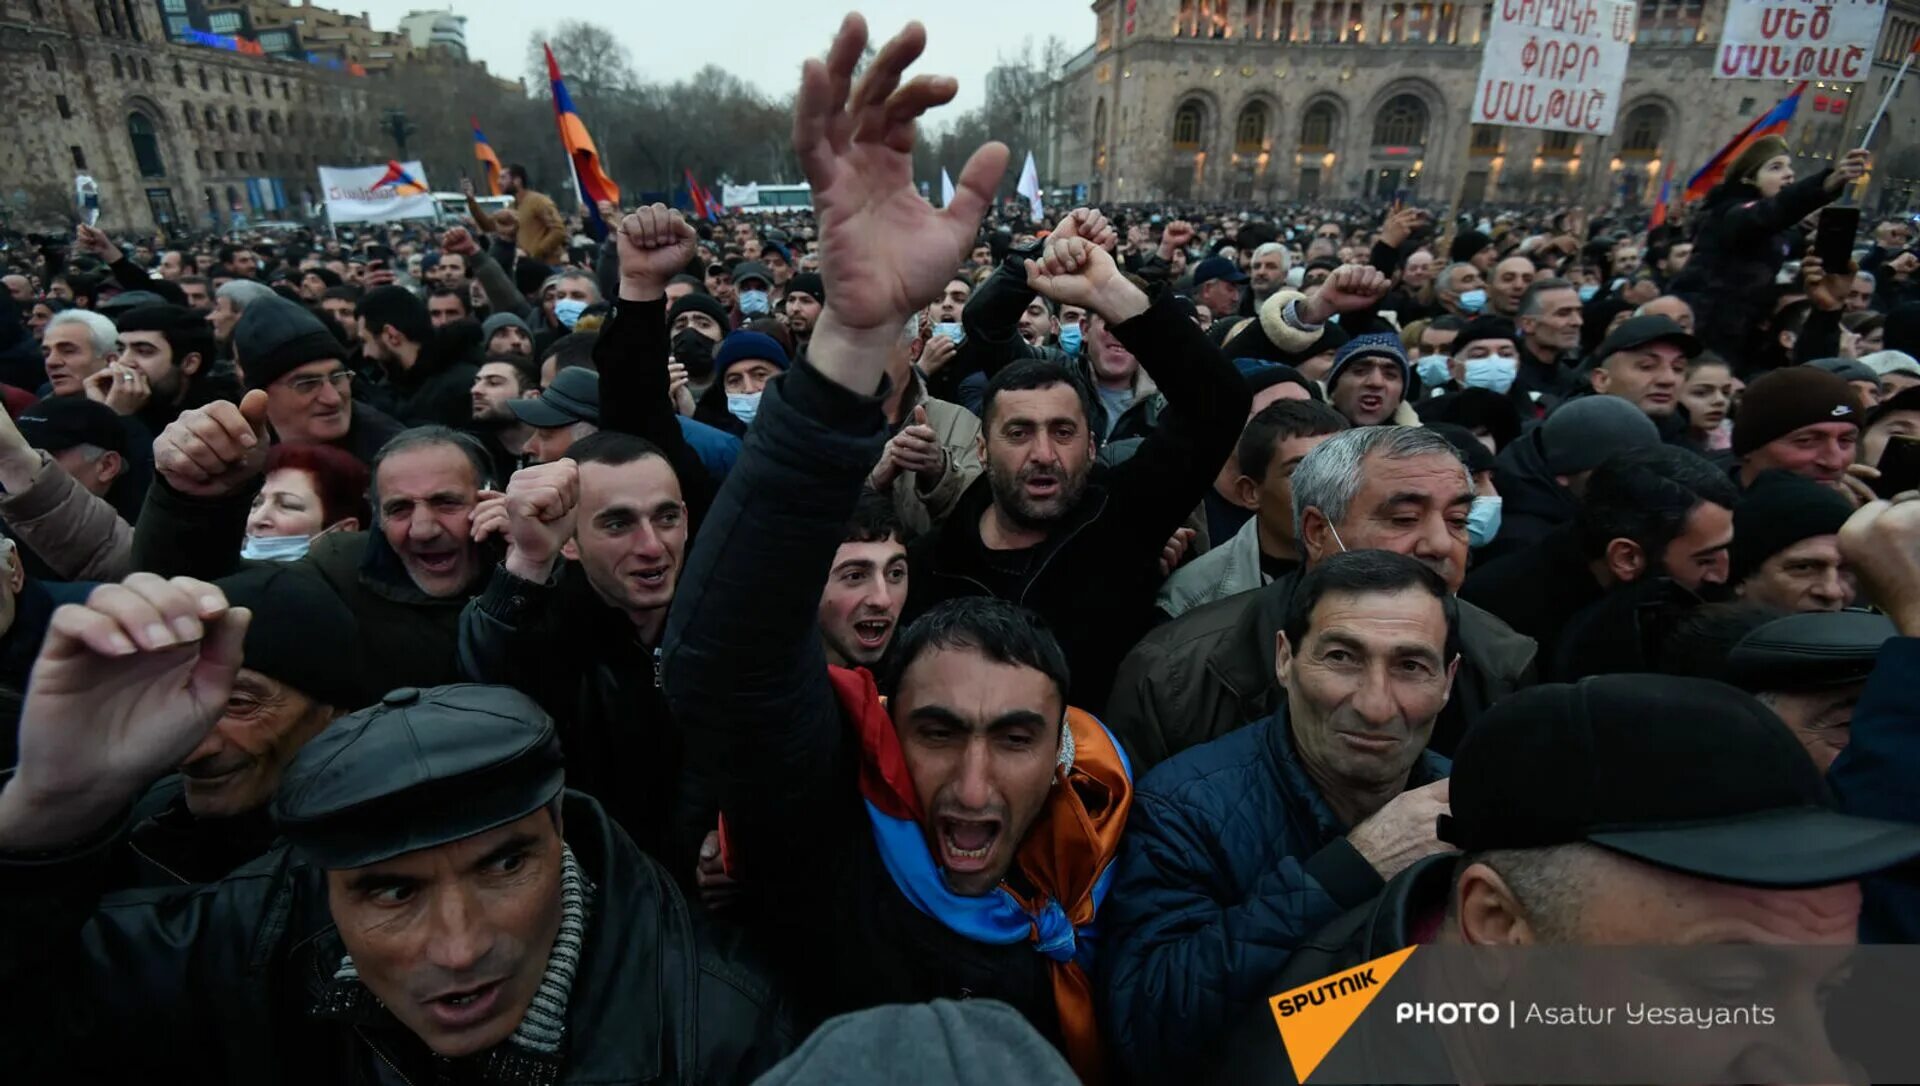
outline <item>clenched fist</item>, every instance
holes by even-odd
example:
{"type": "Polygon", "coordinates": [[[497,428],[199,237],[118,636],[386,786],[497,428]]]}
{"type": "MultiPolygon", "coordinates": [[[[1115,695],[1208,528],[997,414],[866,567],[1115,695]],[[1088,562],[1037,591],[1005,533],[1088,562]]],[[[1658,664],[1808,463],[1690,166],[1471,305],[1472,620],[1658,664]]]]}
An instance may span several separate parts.
{"type": "Polygon", "coordinates": [[[510,480],[505,495],[509,549],[506,567],[510,573],[530,581],[546,582],[559,559],[561,549],[574,535],[575,514],[580,500],[579,474],[576,462],[566,457],[556,461],[516,471],[510,480]]]}

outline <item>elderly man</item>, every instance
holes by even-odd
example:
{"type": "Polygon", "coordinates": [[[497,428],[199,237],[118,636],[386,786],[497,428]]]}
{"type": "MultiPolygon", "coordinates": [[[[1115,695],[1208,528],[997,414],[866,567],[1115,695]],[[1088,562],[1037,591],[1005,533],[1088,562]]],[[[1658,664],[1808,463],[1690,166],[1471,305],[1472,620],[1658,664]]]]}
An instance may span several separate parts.
{"type": "Polygon", "coordinates": [[[1789,612],[1838,611],[1852,605],[1858,590],[1839,550],[1838,533],[1854,510],[1851,501],[1834,489],[1793,474],[1776,470],[1765,474],[1743,493],[1733,510],[1733,543],[1730,549],[1727,583],[1738,597],[1789,612]]]}
{"type": "Polygon", "coordinates": [[[1221,256],[1214,256],[1200,261],[1195,267],[1192,275],[1193,299],[1196,303],[1207,306],[1216,317],[1224,318],[1239,313],[1241,299],[1249,278],[1233,261],[1221,256]]]}
{"type": "Polygon", "coordinates": [[[268,420],[278,441],[331,444],[370,464],[384,444],[402,430],[401,425],[368,404],[356,402],[351,393],[353,374],[343,361],[349,352],[318,319],[302,307],[277,297],[252,304],[233,331],[233,356],[247,389],[265,390],[268,420]]]}
{"type": "Polygon", "coordinates": [[[483,1081],[504,1065],[535,1081],[614,1080],[659,1067],[673,1083],[747,1079],[776,1059],[789,1040],[758,971],[702,936],[667,872],[633,846],[589,797],[565,791],[561,749],[550,718],[525,696],[498,686],[395,690],[376,705],[335,721],[290,759],[271,804],[274,826],[287,842],[258,867],[211,884],[106,896],[89,853],[141,788],[203,742],[223,710],[247,705],[248,613],[209,583],[139,574],[56,613],[22,716],[22,760],[0,795],[0,865],[16,901],[44,902],[7,925],[0,959],[16,966],[57,954],[62,978],[16,1011],[8,1035],[34,1038],[15,1055],[18,1072],[37,1079],[119,1079],[129,1073],[199,1081],[348,1082],[376,1073],[416,1082],[447,1076],[483,1081]]]}
{"type": "Polygon", "coordinates": [[[1792,366],[1765,374],[1753,382],[1744,393],[1733,427],[1731,449],[1738,461],[1737,478],[1741,486],[1750,486],[1766,470],[1781,469],[1839,488],[1854,460],[1864,417],[1856,391],[1841,377],[1810,366],[1792,366]]]}
{"type": "Polygon", "coordinates": [[[87,380],[117,360],[119,348],[118,332],[113,322],[103,315],[86,310],[68,309],[54,315],[44,328],[41,338],[41,350],[50,393],[57,396],[85,395],[87,380]]]}
{"type": "Polygon", "coordinates": [[[1532,411],[1525,413],[1537,419],[1573,391],[1577,384],[1576,372],[1583,321],[1582,307],[1576,286],[1569,279],[1539,278],[1529,284],[1517,306],[1516,323],[1521,336],[1518,345],[1520,363],[1513,388],[1516,399],[1524,397],[1532,411]]]}
{"type": "MultiPolygon", "coordinates": [[[[1447,439],[1422,428],[1383,426],[1353,429],[1333,436],[1306,455],[1292,478],[1295,532],[1308,570],[1324,558],[1347,550],[1382,549],[1412,556],[1437,572],[1454,592],[1464,579],[1469,548],[1468,520],[1475,493],[1465,463],[1447,439]]],[[[1105,718],[1127,745],[1136,765],[1150,766],[1274,711],[1281,694],[1273,679],[1272,648],[1302,574],[1298,570],[1261,589],[1202,607],[1149,633],[1123,660],[1105,718]]],[[[1435,733],[1434,747],[1444,753],[1498,697],[1532,681],[1535,645],[1486,612],[1461,603],[1459,633],[1462,655],[1456,686],[1435,733]]]]}
{"type": "Polygon", "coordinates": [[[1240,1007],[1270,995],[1265,986],[1304,937],[1373,895],[1410,863],[1445,848],[1435,837],[1436,816],[1445,810],[1447,762],[1426,749],[1460,662],[1453,644],[1456,606],[1443,579],[1417,560],[1382,550],[1335,554],[1306,572],[1289,602],[1272,665],[1286,696],[1269,717],[1168,759],[1140,781],[1115,879],[1102,953],[1107,1034],[1131,1072],[1143,1081],[1172,1081],[1204,1059],[1240,1007]]]}
{"type": "Polygon", "coordinates": [[[1265,242],[1255,248],[1252,254],[1249,269],[1254,306],[1258,306],[1285,286],[1289,268],[1286,248],[1278,242],[1265,242]]]}
{"type": "Polygon", "coordinates": [[[269,286],[247,279],[239,279],[222,284],[215,292],[213,307],[209,317],[212,323],[217,341],[223,346],[230,342],[239,319],[247,308],[256,302],[279,297],[269,286]]]}
{"type": "Polygon", "coordinates": [[[1480,269],[1469,263],[1453,263],[1445,267],[1436,278],[1435,300],[1443,311],[1463,320],[1469,320],[1486,308],[1488,295],[1480,269]]]}

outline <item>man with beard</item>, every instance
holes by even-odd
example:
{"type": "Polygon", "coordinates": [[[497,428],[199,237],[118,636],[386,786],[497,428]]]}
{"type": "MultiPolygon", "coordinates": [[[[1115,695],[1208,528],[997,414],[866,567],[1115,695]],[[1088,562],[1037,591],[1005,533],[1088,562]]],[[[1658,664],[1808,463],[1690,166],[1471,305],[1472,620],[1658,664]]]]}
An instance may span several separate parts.
{"type": "Polygon", "coordinates": [[[729,314],[725,304],[713,297],[696,293],[674,302],[668,309],[668,325],[671,338],[671,361],[686,370],[688,391],[696,402],[714,382],[713,356],[715,349],[731,327],[729,314]]]}
{"type": "Polygon", "coordinates": [[[531,330],[524,319],[512,313],[496,313],[482,322],[482,341],[485,354],[490,357],[505,356],[517,356],[530,362],[535,353],[531,330]]]}
{"type": "MultiPolygon", "coordinates": [[[[152,434],[158,434],[184,410],[202,405],[216,398],[236,398],[240,390],[230,368],[218,371],[214,359],[215,344],[212,327],[206,319],[183,307],[162,304],[137,307],[121,315],[117,322],[122,350],[118,365],[95,375],[118,373],[116,392],[130,387],[142,402],[127,401],[128,411],[152,434]]],[[[107,403],[120,411],[112,392],[106,393],[107,403]]]]}
{"type": "Polygon", "coordinates": [[[464,426],[470,419],[470,390],[478,369],[438,348],[429,309],[407,289],[396,286],[384,286],[367,293],[357,308],[364,357],[379,363],[385,376],[384,386],[392,393],[399,421],[409,425],[464,426]]]}
{"type": "Polygon", "coordinates": [[[509,478],[523,454],[533,430],[512,412],[509,405],[512,400],[537,397],[540,393],[539,376],[528,358],[509,354],[489,356],[480,368],[472,386],[473,428],[487,446],[495,465],[495,478],[509,478]]]}
{"type": "Polygon", "coordinates": [[[1254,303],[1256,307],[1265,301],[1284,286],[1289,269],[1286,248],[1277,242],[1266,242],[1256,248],[1251,256],[1250,279],[1254,303]]]}
{"type": "Polygon", "coordinates": [[[1041,260],[1027,262],[1028,285],[1060,304],[1084,306],[1094,318],[1092,338],[1105,376],[1144,366],[1158,384],[1167,404],[1137,454],[1090,485],[1096,441],[1092,420],[1099,417],[1093,393],[1060,364],[1033,360],[1012,363],[989,380],[984,400],[979,457],[987,467],[986,480],[975,480],[948,521],[912,547],[916,592],[909,606],[914,616],[949,598],[986,594],[1021,603],[1041,613],[1054,627],[1072,667],[1071,703],[1096,711],[1103,705],[1120,657],[1153,624],[1159,553],[1204,495],[1236,442],[1252,398],[1242,377],[1169,296],[1155,302],[1119,269],[1106,251],[1081,237],[1050,240],[1041,260]]]}
{"type": "Polygon", "coordinates": [[[804,359],[812,331],[824,304],[825,296],[823,281],[817,273],[798,273],[788,280],[782,304],[788,328],[794,339],[796,347],[794,354],[796,359],[804,359]]]}

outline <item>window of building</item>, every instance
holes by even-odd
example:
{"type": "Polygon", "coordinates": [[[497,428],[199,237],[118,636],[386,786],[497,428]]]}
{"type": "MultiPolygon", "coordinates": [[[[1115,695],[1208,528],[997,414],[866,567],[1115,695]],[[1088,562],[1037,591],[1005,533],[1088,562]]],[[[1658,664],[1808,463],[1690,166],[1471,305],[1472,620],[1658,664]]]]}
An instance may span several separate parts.
{"type": "Polygon", "coordinates": [[[236,151],[234,156],[235,166],[236,170],[246,170],[248,161],[248,153],[244,151],[236,151]]]}
{"type": "Polygon", "coordinates": [[[51,46],[43,45],[41,51],[43,65],[46,71],[57,73],[59,69],[57,58],[51,46]]]}
{"type": "Polygon", "coordinates": [[[240,120],[238,111],[236,107],[229,107],[227,113],[227,127],[230,132],[237,133],[240,129],[240,120]]]}
{"type": "Polygon", "coordinates": [[[209,84],[209,79],[206,71],[203,67],[197,70],[199,86],[202,91],[207,91],[210,89],[209,84]]]}
{"type": "Polygon", "coordinates": [[[243,93],[249,95],[253,95],[253,88],[251,82],[250,76],[243,75],[243,93]]]}
{"type": "Polygon", "coordinates": [[[224,172],[227,168],[227,156],[225,151],[216,150],[214,153],[215,164],[217,169],[224,172]]]}
{"type": "Polygon", "coordinates": [[[1300,150],[1304,152],[1324,152],[1332,146],[1335,123],[1335,112],[1332,104],[1324,101],[1311,106],[1303,117],[1300,150]]]}
{"type": "Polygon", "coordinates": [[[1628,157],[1650,158],[1657,155],[1665,133],[1666,121],[1664,111],[1654,105],[1642,105],[1631,111],[1626,118],[1623,128],[1625,133],[1621,151],[1622,155],[1628,157]]]}
{"type": "Polygon", "coordinates": [[[134,111],[128,117],[128,130],[136,161],[142,177],[152,178],[165,176],[165,171],[155,125],[152,119],[142,112],[134,111]]]}
{"type": "Polygon", "coordinates": [[[1180,106],[1175,113],[1172,142],[1175,150],[1186,151],[1198,150],[1202,117],[1201,107],[1197,103],[1189,102],[1180,106]]]}
{"type": "Polygon", "coordinates": [[[148,60],[141,58],[140,63],[141,77],[144,82],[153,82],[153,75],[151,66],[148,60]]]}
{"type": "Polygon", "coordinates": [[[183,87],[187,84],[183,66],[176,62],[173,66],[173,78],[176,86],[183,87]]]}
{"type": "Polygon", "coordinates": [[[1268,111],[1265,103],[1253,102],[1243,108],[1236,122],[1235,150],[1242,153],[1258,153],[1264,150],[1268,123],[1268,111]]]}
{"type": "Polygon", "coordinates": [[[281,133],[281,126],[279,117],[277,113],[270,113],[268,116],[268,126],[270,134],[277,136],[281,133]]]}
{"type": "Polygon", "coordinates": [[[1372,143],[1377,146],[1424,146],[1429,114],[1424,103],[1414,96],[1402,94],[1388,101],[1376,118],[1372,143]]]}
{"type": "Polygon", "coordinates": [[[291,98],[290,84],[288,80],[281,80],[280,88],[283,99],[290,100],[291,98]]]}
{"type": "Polygon", "coordinates": [[[56,105],[59,116],[63,119],[70,119],[72,116],[72,112],[69,99],[64,95],[56,95],[56,105]]]}
{"type": "Polygon", "coordinates": [[[228,11],[212,13],[209,17],[208,24],[211,32],[221,34],[233,34],[240,30],[242,25],[241,16],[238,12],[228,11]]]}
{"type": "Polygon", "coordinates": [[[113,75],[117,79],[124,78],[124,70],[122,62],[118,55],[112,55],[110,58],[113,75]]]}
{"type": "Polygon", "coordinates": [[[96,0],[95,7],[96,19],[103,34],[109,35],[113,34],[113,24],[111,11],[105,0],[96,0]]]}
{"type": "Polygon", "coordinates": [[[1542,156],[1559,157],[1571,157],[1579,139],[1574,133],[1563,131],[1554,131],[1543,134],[1541,149],[1542,156]]]}
{"type": "Polygon", "coordinates": [[[216,130],[219,124],[216,112],[212,107],[206,107],[204,114],[205,127],[210,131],[216,130]]]}
{"type": "Polygon", "coordinates": [[[1500,154],[1503,146],[1503,128],[1495,125],[1477,124],[1472,127],[1471,149],[1474,154],[1483,155],[1493,155],[1500,154]]]}
{"type": "Polygon", "coordinates": [[[143,41],[143,35],[134,3],[134,0],[121,0],[129,33],[134,41],[143,41]]]}
{"type": "Polygon", "coordinates": [[[87,169],[87,162],[85,154],[82,148],[77,145],[73,145],[69,147],[73,164],[76,169],[83,170],[87,169]]]}
{"type": "Polygon", "coordinates": [[[223,90],[224,93],[231,93],[231,82],[229,73],[223,71],[220,77],[223,90]]]}
{"type": "Polygon", "coordinates": [[[248,111],[248,125],[250,133],[258,135],[261,130],[261,114],[258,109],[248,111]]]}
{"type": "Polygon", "coordinates": [[[1273,35],[1274,40],[1290,42],[1295,41],[1295,31],[1296,7],[1295,0],[1281,0],[1280,6],[1279,21],[1275,28],[1273,35]]]}
{"type": "Polygon", "coordinates": [[[207,156],[204,149],[195,149],[195,156],[196,168],[202,171],[207,170],[207,156]]]}
{"type": "Polygon", "coordinates": [[[28,0],[28,8],[31,18],[35,20],[39,20],[43,18],[43,12],[38,0],[28,0]]]}

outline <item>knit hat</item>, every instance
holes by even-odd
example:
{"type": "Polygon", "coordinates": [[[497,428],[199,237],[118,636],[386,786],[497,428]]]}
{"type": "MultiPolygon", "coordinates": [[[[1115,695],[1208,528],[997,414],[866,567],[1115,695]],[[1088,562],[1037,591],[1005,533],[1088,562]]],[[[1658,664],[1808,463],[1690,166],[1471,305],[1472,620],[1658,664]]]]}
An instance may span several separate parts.
{"type": "Polygon", "coordinates": [[[482,336],[481,340],[483,348],[490,343],[495,334],[503,328],[516,327],[532,339],[533,332],[524,319],[513,313],[503,312],[490,315],[481,325],[482,336]]]}
{"type": "Polygon", "coordinates": [[[1894,350],[1883,350],[1860,357],[1859,361],[1880,376],[1896,373],[1920,377],[1920,361],[1905,352],[1894,350]]]}
{"type": "Polygon", "coordinates": [[[341,359],[346,349],[314,315],[299,305],[274,296],[251,301],[235,325],[232,338],[233,352],[248,389],[264,388],[296,368],[316,361],[341,359]]]}
{"type": "Polygon", "coordinates": [[[1810,366],[1791,366],[1763,374],[1748,387],[1734,421],[1730,444],[1735,457],[1743,457],[1771,442],[1805,426],[1831,422],[1844,422],[1859,426],[1863,420],[1856,391],[1841,377],[1810,366]]]}
{"type": "Polygon", "coordinates": [[[736,331],[725,338],[714,353],[714,372],[717,378],[722,377],[728,368],[738,363],[757,360],[769,362],[784,371],[789,367],[790,363],[787,353],[775,339],[762,333],[747,331],[736,331]]]}
{"type": "Polygon", "coordinates": [[[1729,585],[1738,585],[1769,558],[1790,546],[1810,538],[1836,534],[1854,511],[1849,500],[1838,491],[1825,485],[1779,469],[1763,473],[1743,494],[1733,510],[1734,537],[1729,552],[1729,585]]]}
{"type": "Polygon", "coordinates": [[[1517,346],[1519,337],[1512,320],[1497,316],[1478,316],[1467,322],[1461,329],[1447,353],[1453,357],[1460,357],[1471,343],[1481,340],[1505,340],[1517,346]]]}
{"type": "Polygon", "coordinates": [[[800,272],[791,276],[785,287],[786,294],[803,293],[824,305],[825,300],[824,283],[820,274],[813,272],[800,272]]]}
{"type": "Polygon", "coordinates": [[[712,296],[702,292],[692,292],[682,297],[670,306],[668,312],[668,321],[669,327],[683,312],[694,311],[704,313],[710,317],[724,330],[730,326],[730,317],[725,306],[712,296]]]}
{"type": "Polygon", "coordinates": [[[1061,1056],[1012,1006],[989,998],[962,1001],[936,1000],[922,1004],[900,1004],[875,1007],[830,1019],[813,1032],[802,1046],[758,1080],[764,1086],[887,1086],[905,1080],[935,1086],[992,1086],[1012,1082],[1042,1086],[1066,1086],[1080,1081],[1061,1056]]]}
{"type": "Polygon", "coordinates": [[[1240,358],[1233,361],[1245,381],[1249,392],[1254,395],[1280,384],[1292,384],[1301,387],[1314,402],[1324,402],[1326,397],[1316,383],[1308,379],[1292,366],[1248,358],[1240,358]]]}
{"type": "Polygon", "coordinates": [[[1814,360],[1805,364],[1840,377],[1847,381],[1865,381],[1878,384],[1879,374],[1870,367],[1851,359],[1834,357],[1814,360]]]}
{"type": "MultiPolygon", "coordinates": [[[[1368,358],[1382,358],[1394,362],[1398,367],[1404,387],[1410,382],[1410,366],[1398,336],[1390,333],[1368,333],[1352,337],[1338,349],[1333,366],[1327,374],[1326,385],[1331,391],[1351,361],[1368,358]]],[[[1324,336],[1320,348],[1325,349],[1324,336]]]]}
{"type": "Polygon", "coordinates": [[[1458,235],[1451,244],[1448,255],[1450,263],[1467,263],[1479,252],[1493,245],[1492,239],[1486,234],[1473,230],[1469,230],[1458,235]]]}
{"type": "Polygon", "coordinates": [[[1746,183],[1751,184],[1761,168],[1773,157],[1790,155],[1789,145],[1782,136],[1770,135],[1759,139],[1750,144],[1737,155],[1727,169],[1724,175],[1726,182],[1734,184],[1746,183]]]}
{"type": "Polygon", "coordinates": [[[1570,475],[1591,470],[1616,453],[1627,450],[1659,445],[1661,440],[1656,424],[1633,402],[1614,396],[1587,396],[1570,400],[1552,412],[1541,425],[1541,443],[1549,472],[1557,476],[1570,475]]]}
{"type": "Polygon", "coordinates": [[[255,565],[217,582],[232,607],[248,607],[253,614],[244,638],[242,666],[285,684],[317,702],[348,712],[370,701],[355,645],[359,643],[358,623],[339,598],[322,580],[283,563],[255,565]]]}

